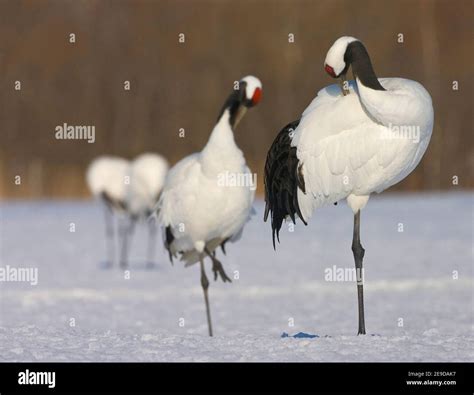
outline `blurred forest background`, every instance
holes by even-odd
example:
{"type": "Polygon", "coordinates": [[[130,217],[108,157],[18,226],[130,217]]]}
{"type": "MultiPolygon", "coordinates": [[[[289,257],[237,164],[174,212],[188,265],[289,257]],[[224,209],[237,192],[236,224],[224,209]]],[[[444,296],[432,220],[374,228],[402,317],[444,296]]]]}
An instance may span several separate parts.
{"type": "Polygon", "coordinates": [[[473,144],[473,0],[467,0],[237,0],[0,0],[0,198],[64,198],[88,196],[84,176],[88,163],[97,155],[110,154],[130,158],[145,151],[162,153],[172,164],[184,156],[201,149],[206,142],[224,100],[231,91],[233,82],[248,74],[254,74],[262,80],[264,96],[260,106],[248,113],[236,133],[237,142],[244,152],[252,170],[258,173],[259,190],[262,194],[262,173],[267,150],[276,134],[287,122],[297,119],[319,89],[333,82],[323,70],[324,55],[335,39],[342,35],[354,35],[366,44],[379,77],[403,77],[420,81],[432,95],[435,109],[435,130],[426,155],[416,171],[392,190],[428,190],[453,188],[452,177],[459,176],[459,188],[473,188],[474,151],[473,144]],[[55,140],[55,127],[65,122],[71,125],[96,125],[96,142],[55,140]],[[178,43],[179,33],[185,33],[185,43],[178,43]],[[179,138],[179,128],[185,128],[186,138],[179,138]],[[132,84],[129,92],[123,89],[126,80],[132,84]],[[76,35],[76,43],[69,42],[71,32],[76,35]],[[15,90],[15,81],[21,81],[21,90],[15,90]],[[14,183],[19,174],[22,180],[20,186],[14,183]],[[453,81],[458,81],[458,90],[453,90],[453,81]],[[294,34],[294,42],[289,42],[289,34],[294,34]],[[403,43],[398,42],[399,34],[403,34],[403,43]]]}

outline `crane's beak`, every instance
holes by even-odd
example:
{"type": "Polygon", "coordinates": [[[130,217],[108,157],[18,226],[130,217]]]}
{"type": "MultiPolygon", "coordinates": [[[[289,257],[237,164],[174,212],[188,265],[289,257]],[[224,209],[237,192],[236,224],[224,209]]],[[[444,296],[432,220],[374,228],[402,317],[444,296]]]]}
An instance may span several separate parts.
{"type": "Polygon", "coordinates": [[[246,113],[247,111],[247,107],[241,103],[238,108],[237,111],[236,118],[235,116],[234,128],[236,128],[239,123],[246,113]]]}
{"type": "Polygon", "coordinates": [[[348,95],[350,92],[350,90],[348,88],[349,85],[346,79],[346,75],[342,73],[339,80],[341,89],[344,96],[348,95]]]}

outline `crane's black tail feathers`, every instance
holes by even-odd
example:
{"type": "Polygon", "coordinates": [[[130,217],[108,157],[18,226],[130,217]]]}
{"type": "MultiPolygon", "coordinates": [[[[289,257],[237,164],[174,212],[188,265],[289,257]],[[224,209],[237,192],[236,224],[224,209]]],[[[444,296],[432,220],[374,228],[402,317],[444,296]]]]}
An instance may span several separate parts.
{"type": "Polygon", "coordinates": [[[298,188],[305,192],[305,185],[302,173],[302,165],[299,163],[296,152],[296,147],[290,146],[294,131],[301,120],[297,120],[285,126],[276,137],[269,150],[267,155],[264,174],[265,192],[265,205],[264,221],[267,221],[269,213],[271,216],[271,222],[273,246],[275,250],[275,236],[279,242],[279,232],[285,218],[290,217],[293,223],[296,223],[296,214],[306,226],[307,224],[301,212],[298,201],[298,188]]]}

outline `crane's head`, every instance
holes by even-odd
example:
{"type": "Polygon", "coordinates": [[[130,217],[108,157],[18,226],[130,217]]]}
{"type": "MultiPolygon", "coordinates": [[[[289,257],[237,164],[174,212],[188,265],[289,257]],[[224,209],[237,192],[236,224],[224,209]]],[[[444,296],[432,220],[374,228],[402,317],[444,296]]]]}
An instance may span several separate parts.
{"type": "Polygon", "coordinates": [[[241,93],[242,103],[245,107],[249,108],[257,105],[260,101],[262,97],[262,85],[261,81],[257,78],[253,76],[246,76],[239,81],[239,86],[238,88],[241,93]]]}
{"type": "Polygon", "coordinates": [[[262,97],[262,84],[259,79],[253,76],[246,76],[239,81],[234,83],[234,88],[232,93],[225,102],[218,119],[228,110],[229,112],[229,122],[232,128],[235,128],[246,113],[247,109],[255,106],[259,103],[262,97]]]}
{"type": "Polygon", "coordinates": [[[324,64],[325,71],[332,77],[337,78],[341,77],[345,79],[345,76],[347,72],[351,62],[351,57],[350,44],[354,42],[358,42],[359,40],[353,37],[347,36],[343,36],[336,40],[330,48],[327,53],[326,58],[324,64]]]}

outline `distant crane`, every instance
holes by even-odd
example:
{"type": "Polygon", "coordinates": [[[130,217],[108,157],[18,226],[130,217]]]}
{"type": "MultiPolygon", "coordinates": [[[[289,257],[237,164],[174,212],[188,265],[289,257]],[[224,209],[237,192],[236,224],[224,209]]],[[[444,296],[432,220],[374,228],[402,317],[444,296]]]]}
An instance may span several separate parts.
{"type": "Polygon", "coordinates": [[[128,230],[122,246],[122,266],[126,268],[127,262],[129,239],[131,238],[137,220],[143,220],[147,221],[149,231],[147,255],[147,267],[152,268],[155,253],[156,237],[156,218],[149,218],[159,199],[165,180],[169,165],[165,158],[157,154],[151,153],[145,153],[140,155],[131,162],[130,167],[130,182],[127,189],[125,200],[128,214],[130,218],[128,230]]]}
{"type": "Polygon", "coordinates": [[[338,85],[331,85],[321,90],[303,113],[300,119],[290,123],[277,135],[268,153],[265,168],[265,222],[271,214],[272,237],[274,246],[283,222],[288,217],[294,222],[297,215],[306,225],[314,210],[324,205],[336,203],[345,198],[354,214],[354,222],[352,248],[357,276],[359,325],[358,334],[366,334],[365,325],[363,295],[363,259],[365,251],[360,242],[360,210],[364,208],[373,192],[379,193],[402,180],[415,169],[427,148],[433,129],[433,109],[430,95],[419,82],[398,78],[377,78],[365,47],[359,39],[345,36],[336,40],[327,53],[324,69],[332,78],[341,78],[342,92],[338,85]],[[355,80],[349,83],[344,79],[351,66],[355,80]]]}
{"type": "MultiPolygon", "coordinates": [[[[127,211],[127,205],[126,201],[127,193],[127,184],[129,181],[130,165],[129,161],[122,158],[109,156],[101,156],[92,161],[87,171],[86,177],[87,183],[92,194],[103,202],[105,211],[105,232],[107,259],[106,265],[113,266],[116,259],[115,251],[116,215],[121,216],[126,215],[127,211]]],[[[123,224],[120,228],[121,239],[125,239],[126,235],[127,227],[123,224]]]]}
{"type": "Polygon", "coordinates": [[[252,174],[246,163],[242,152],[235,143],[233,132],[248,108],[255,106],[260,101],[262,94],[262,84],[256,77],[248,76],[241,80],[225,102],[208,142],[202,151],[186,157],[177,163],[169,172],[159,204],[159,220],[164,228],[165,236],[165,244],[171,259],[179,253],[188,266],[199,261],[201,273],[201,285],[203,289],[206,308],[209,336],[213,335],[208,293],[209,282],[205,272],[204,257],[211,258],[215,281],[219,275],[224,282],[232,282],[224,270],[221,263],[216,257],[216,249],[220,246],[225,254],[225,243],[229,241],[233,242],[239,239],[245,225],[251,214],[256,186],[251,184],[252,174]],[[251,182],[237,184],[227,182],[227,177],[238,176],[251,182]]]}
{"type": "MultiPolygon", "coordinates": [[[[87,172],[87,181],[92,194],[103,201],[105,209],[106,248],[108,252],[109,265],[113,265],[115,257],[114,232],[115,234],[114,217],[118,216],[120,220],[119,230],[120,250],[120,268],[128,268],[128,253],[130,241],[137,220],[148,218],[156,205],[162,189],[168,168],[168,162],[158,154],[147,153],[139,156],[131,162],[122,158],[103,156],[96,159],[91,163],[87,172]]],[[[150,219],[148,223],[149,231],[147,261],[149,267],[153,265],[156,230],[155,219],[150,219]]]]}

